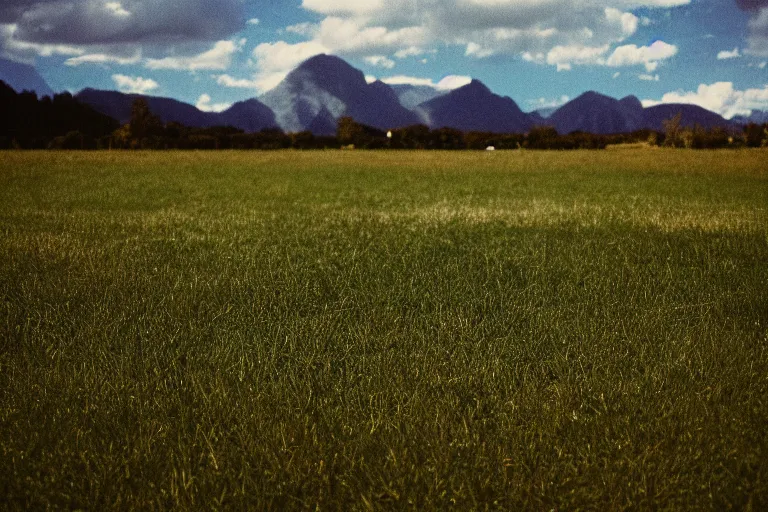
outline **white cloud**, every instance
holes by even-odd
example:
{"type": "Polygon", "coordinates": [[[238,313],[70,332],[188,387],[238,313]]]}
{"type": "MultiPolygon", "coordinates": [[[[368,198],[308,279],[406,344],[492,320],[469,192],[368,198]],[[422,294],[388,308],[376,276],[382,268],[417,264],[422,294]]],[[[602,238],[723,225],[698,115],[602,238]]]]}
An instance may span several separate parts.
{"type": "Polygon", "coordinates": [[[602,57],[609,49],[608,45],[597,47],[575,45],[573,46],[557,46],[551,50],[547,55],[546,61],[548,64],[556,66],[558,71],[570,70],[573,65],[578,65],[601,64],[603,61],[602,57]]]}
{"type": "Polygon", "coordinates": [[[649,74],[657,69],[659,62],[670,58],[674,56],[678,53],[678,48],[674,45],[669,44],[663,41],[657,40],[649,46],[645,46],[639,47],[633,44],[621,46],[615,49],[605,64],[612,67],[618,67],[638,65],[644,65],[649,74]]]}
{"type": "Polygon", "coordinates": [[[260,23],[260,19],[258,18],[252,18],[246,21],[248,22],[245,22],[249,25],[259,25],[260,23]]]}
{"type": "Polygon", "coordinates": [[[623,12],[613,7],[605,7],[605,13],[606,19],[610,22],[621,26],[623,35],[626,37],[633,35],[637,30],[639,18],[631,13],[627,12],[623,12]]]}
{"type": "Polygon", "coordinates": [[[537,99],[526,101],[532,110],[546,109],[559,107],[570,101],[570,97],[566,95],[562,95],[561,97],[552,99],[553,98],[546,98],[542,97],[537,99]]]}
{"type": "Polygon", "coordinates": [[[303,22],[297,24],[286,27],[287,32],[305,36],[310,35],[316,30],[316,25],[312,23],[308,22],[303,22]]]}
{"type": "Polygon", "coordinates": [[[229,41],[220,41],[216,43],[212,49],[195,56],[172,56],[159,59],[148,59],[145,66],[150,69],[162,69],[194,71],[203,70],[224,70],[229,68],[233,54],[240,50],[246,41],[243,39],[237,42],[229,41]]]}
{"type": "Polygon", "coordinates": [[[720,51],[717,55],[717,59],[719,60],[723,60],[737,58],[742,57],[738,48],[735,48],[731,51],[720,51]]]}
{"type": "MultiPolygon", "coordinates": [[[[311,42],[343,57],[363,57],[367,55],[392,55],[398,59],[418,55],[439,45],[456,45],[464,48],[465,57],[486,58],[493,55],[516,56],[536,63],[547,63],[547,56],[561,70],[577,65],[600,65],[600,60],[591,50],[608,47],[606,52],[636,33],[639,26],[652,23],[648,17],[641,18],[630,11],[639,8],[663,9],[689,4],[690,0],[417,0],[304,0],[301,7],[325,17],[319,23],[288,27],[288,31],[303,35],[311,42]],[[573,58],[567,59],[569,51],[573,58]]],[[[648,67],[656,67],[649,61],[648,67]]]]}
{"type": "Polygon", "coordinates": [[[406,48],[402,49],[395,52],[394,56],[399,59],[403,59],[412,56],[419,56],[425,53],[423,49],[413,46],[406,48]]]}
{"type": "Polygon", "coordinates": [[[384,52],[395,51],[413,46],[418,46],[425,42],[426,36],[424,29],[420,27],[405,27],[390,29],[383,26],[368,26],[359,20],[334,17],[328,17],[320,23],[315,32],[315,40],[321,44],[331,49],[336,53],[352,55],[379,51],[384,52]]]}
{"type": "Polygon", "coordinates": [[[391,69],[395,66],[395,62],[385,56],[379,55],[364,57],[365,62],[373,66],[382,67],[387,69],[391,69]]]}
{"type": "Polygon", "coordinates": [[[256,80],[242,79],[238,79],[226,74],[215,76],[217,84],[225,87],[234,88],[255,89],[259,89],[259,82],[256,80]]]}
{"type": "Polygon", "coordinates": [[[657,82],[660,81],[660,76],[657,74],[654,75],[650,74],[642,74],[638,75],[639,80],[648,81],[653,81],[657,82]]]}
{"type": "Polygon", "coordinates": [[[436,83],[431,79],[414,77],[403,75],[398,75],[380,79],[383,82],[390,85],[399,85],[404,84],[418,86],[427,86],[442,91],[447,91],[459,88],[468,84],[472,81],[471,77],[455,75],[450,75],[445,77],[436,83]]]}
{"type": "Polygon", "coordinates": [[[141,52],[137,51],[133,56],[127,57],[116,55],[111,55],[103,53],[87,54],[70,58],[65,61],[65,65],[74,67],[86,64],[93,64],[106,65],[110,64],[125,65],[131,65],[139,63],[141,59],[141,52]]]}
{"type": "Polygon", "coordinates": [[[279,84],[291,70],[306,60],[316,55],[331,52],[328,48],[319,43],[312,41],[290,44],[283,41],[279,41],[275,43],[261,43],[252,52],[257,70],[254,80],[259,91],[266,92],[279,84]]]}
{"type": "Polygon", "coordinates": [[[615,72],[612,77],[614,79],[616,79],[621,76],[621,72],[615,72]]]}
{"type": "Polygon", "coordinates": [[[376,11],[384,6],[384,0],[303,0],[302,5],[305,9],[327,15],[338,14],[352,14],[357,15],[371,13],[376,11]]]}
{"type": "Polygon", "coordinates": [[[340,17],[370,26],[382,26],[391,31],[399,27],[421,28],[431,42],[467,45],[471,42],[494,53],[517,54],[524,52],[548,52],[554,45],[569,46],[577,44],[584,46],[598,46],[610,42],[618,42],[635,33],[641,20],[628,10],[645,7],[666,8],[690,3],[690,0],[439,0],[387,0],[358,1],[354,0],[304,0],[303,7],[323,15],[340,17]]]}
{"type": "Polygon", "coordinates": [[[125,93],[147,94],[149,92],[158,88],[159,84],[155,80],[141,77],[135,77],[118,74],[113,74],[112,79],[119,90],[125,93]]]}
{"type": "Polygon", "coordinates": [[[103,7],[114,16],[119,17],[127,17],[131,16],[131,12],[127,11],[120,2],[106,2],[103,7]]]}
{"type": "Polygon", "coordinates": [[[768,84],[761,89],[735,90],[732,82],[718,82],[709,85],[701,84],[696,91],[675,91],[664,94],[661,100],[644,100],[643,105],[650,106],[665,103],[677,103],[694,104],[718,113],[727,119],[737,115],[749,115],[752,110],[768,110],[768,84]]]}
{"type": "Polygon", "coordinates": [[[16,24],[0,24],[0,55],[13,60],[32,61],[35,56],[48,57],[56,55],[69,56],[78,56],[85,54],[85,49],[78,46],[59,44],[44,44],[25,41],[17,39],[18,27],[16,24]]]}
{"type": "Polygon", "coordinates": [[[485,48],[474,42],[469,42],[466,47],[465,56],[473,56],[479,58],[483,58],[488,57],[494,54],[494,50],[489,48],[485,48]]]}
{"type": "Polygon", "coordinates": [[[221,112],[227,109],[231,106],[231,103],[218,103],[212,104],[210,95],[206,94],[202,94],[198,99],[196,106],[199,110],[206,112],[221,112]]]}

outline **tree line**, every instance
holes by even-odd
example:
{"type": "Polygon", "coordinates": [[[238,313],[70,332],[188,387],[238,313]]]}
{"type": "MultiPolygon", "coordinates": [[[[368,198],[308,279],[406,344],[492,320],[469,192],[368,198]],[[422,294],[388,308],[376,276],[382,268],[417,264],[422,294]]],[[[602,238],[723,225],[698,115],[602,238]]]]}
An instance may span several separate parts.
{"type": "Polygon", "coordinates": [[[481,150],[490,147],[497,149],[546,149],[550,150],[601,149],[614,145],[629,144],[693,148],[768,147],[768,125],[746,125],[741,132],[732,133],[725,128],[682,127],[680,114],[666,121],[662,131],[642,130],[624,134],[606,135],[578,132],[562,135],[553,128],[545,126],[534,127],[526,133],[503,134],[473,131],[465,132],[450,128],[431,129],[425,125],[414,125],[386,132],[357,122],[350,117],[339,118],[335,136],[317,136],[309,132],[287,133],[275,128],[252,133],[226,126],[203,128],[188,127],[176,122],[163,123],[150,109],[145,99],[139,98],[133,102],[130,122],[122,126],[115,120],[78,101],[69,92],[39,99],[34,92],[17,93],[0,80],[0,148],[41,149],[196,149],[206,150],[227,149],[322,149],[327,148],[481,150]]]}

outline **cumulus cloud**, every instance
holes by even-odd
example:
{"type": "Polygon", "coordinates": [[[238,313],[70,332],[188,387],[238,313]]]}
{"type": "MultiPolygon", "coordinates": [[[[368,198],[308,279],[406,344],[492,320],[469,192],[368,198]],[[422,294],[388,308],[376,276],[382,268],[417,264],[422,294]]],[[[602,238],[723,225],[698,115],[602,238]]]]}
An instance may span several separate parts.
{"type": "Polygon", "coordinates": [[[125,93],[147,94],[149,92],[158,88],[159,84],[154,80],[141,77],[133,77],[120,74],[112,75],[112,79],[119,90],[125,93]]]}
{"type": "Polygon", "coordinates": [[[527,53],[523,54],[523,59],[535,62],[541,62],[545,60],[547,64],[556,66],[558,71],[564,71],[571,70],[574,65],[595,65],[613,67],[625,67],[643,65],[648,73],[655,71],[661,61],[668,59],[677,54],[678,50],[676,46],[661,41],[657,41],[649,46],[643,46],[639,47],[633,44],[616,47],[609,55],[610,45],[606,44],[598,47],[581,45],[559,46],[555,47],[547,53],[546,57],[542,54],[533,54],[527,53]]]}
{"type": "Polygon", "coordinates": [[[717,55],[717,59],[719,60],[723,60],[742,57],[738,48],[735,48],[731,51],[720,51],[717,55]]]}
{"type": "Polygon", "coordinates": [[[323,17],[319,22],[290,26],[286,30],[307,38],[303,43],[343,57],[362,58],[374,55],[388,59],[419,55],[433,50],[436,45],[455,45],[463,47],[466,57],[485,58],[497,55],[517,56],[529,61],[556,66],[559,70],[566,70],[575,65],[604,64],[611,49],[636,33],[639,25],[650,22],[647,18],[640,18],[630,11],[639,8],[666,8],[688,4],[691,0],[462,0],[367,0],[302,0],[302,7],[323,17]]]}
{"type": "Polygon", "coordinates": [[[429,40],[467,45],[471,43],[497,53],[518,53],[524,51],[545,51],[556,45],[587,44],[591,38],[593,47],[612,41],[620,41],[636,32],[640,19],[626,10],[642,7],[668,7],[687,4],[691,0],[572,0],[564,2],[560,0],[426,0],[415,3],[411,0],[400,0],[359,2],[355,0],[303,0],[303,8],[328,16],[354,22],[365,27],[379,26],[391,33],[404,29],[419,31],[429,40]],[[546,40],[543,48],[533,48],[539,39],[546,40]],[[552,40],[547,48],[546,39],[552,40]]]}
{"type": "Polygon", "coordinates": [[[210,70],[226,70],[230,65],[233,54],[241,50],[246,41],[242,38],[239,42],[227,41],[219,41],[209,50],[200,54],[192,56],[171,56],[159,59],[147,59],[145,66],[150,69],[186,70],[187,71],[210,70]]]}
{"type": "Polygon", "coordinates": [[[761,89],[756,88],[743,90],[736,90],[732,82],[719,82],[712,84],[701,84],[696,91],[675,91],[664,94],[661,100],[644,100],[643,105],[651,106],[663,103],[677,103],[694,104],[718,113],[727,119],[737,115],[749,115],[752,110],[768,110],[768,84],[761,89]]]}
{"type": "Polygon", "coordinates": [[[545,98],[543,97],[532,100],[528,100],[527,102],[529,106],[532,110],[547,109],[556,108],[561,106],[570,101],[570,97],[566,95],[563,95],[558,98],[545,98]]]}
{"type": "Polygon", "coordinates": [[[638,75],[639,80],[648,81],[653,81],[657,82],[660,81],[660,76],[657,74],[654,75],[650,74],[642,74],[638,75]]]}
{"type": "Polygon", "coordinates": [[[551,50],[547,55],[546,61],[548,64],[556,66],[558,71],[571,70],[573,65],[602,64],[604,61],[602,57],[609,50],[609,46],[605,45],[598,47],[593,47],[577,45],[571,46],[557,46],[551,50]]]}
{"type": "Polygon", "coordinates": [[[650,73],[656,70],[660,62],[668,59],[674,56],[678,53],[678,48],[674,45],[669,44],[663,41],[656,41],[649,46],[624,45],[616,48],[605,64],[612,67],[617,67],[639,65],[644,65],[647,71],[650,73]]]}
{"type": "Polygon", "coordinates": [[[246,79],[238,79],[226,74],[215,76],[218,85],[230,88],[259,89],[259,85],[258,81],[254,80],[246,79]]]}
{"type": "Polygon", "coordinates": [[[20,0],[12,2],[4,2],[0,6],[0,21],[18,25],[17,39],[31,43],[83,45],[150,42],[210,41],[229,36],[245,26],[244,3],[240,0],[137,0],[107,1],[85,0],[20,0]]]}
{"type": "Polygon", "coordinates": [[[401,49],[394,53],[394,56],[399,59],[404,59],[408,57],[412,57],[424,55],[425,51],[418,47],[412,46],[407,48],[401,49]]]}
{"type": "Polygon", "coordinates": [[[382,67],[387,69],[391,69],[395,67],[395,62],[385,56],[379,55],[369,56],[364,58],[365,62],[373,66],[382,67]]]}
{"type": "Polygon", "coordinates": [[[141,60],[141,52],[138,51],[131,56],[109,55],[111,54],[101,53],[87,54],[75,57],[68,58],[65,62],[65,65],[74,67],[86,64],[97,64],[106,66],[110,64],[125,65],[131,65],[139,63],[141,60]]]}
{"type": "Polygon", "coordinates": [[[0,24],[0,56],[14,60],[25,62],[32,62],[36,56],[49,57],[54,55],[71,56],[78,56],[85,54],[85,49],[77,46],[61,44],[43,44],[30,42],[18,39],[17,35],[18,29],[17,25],[13,24],[0,24]]]}
{"type": "Polygon", "coordinates": [[[255,47],[252,53],[257,71],[254,77],[254,82],[260,92],[266,92],[279,84],[291,70],[309,58],[319,54],[331,52],[328,48],[315,41],[310,41],[292,44],[281,41],[273,43],[262,43],[255,47]]]}
{"type": "Polygon", "coordinates": [[[231,103],[211,103],[212,99],[210,95],[203,93],[205,94],[200,95],[196,103],[196,107],[200,110],[206,112],[221,112],[227,109],[231,106],[231,103]]]}
{"type": "Polygon", "coordinates": [[[380,79],[383,82],[390,85],[402,85],[404,84],[418,86],[428,86],[440,91],[450,91],[469,84],[472,80],[470,76],[450,75],[446,76],[437,83],[428,78],[421,78],[402,75],[397,75],[380,79]]]}

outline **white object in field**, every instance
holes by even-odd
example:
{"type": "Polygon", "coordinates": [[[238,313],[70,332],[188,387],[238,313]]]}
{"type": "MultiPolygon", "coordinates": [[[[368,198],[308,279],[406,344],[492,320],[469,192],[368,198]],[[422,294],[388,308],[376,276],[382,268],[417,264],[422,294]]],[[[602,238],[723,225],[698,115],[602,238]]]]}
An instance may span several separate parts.
{"type": "Polygon", "coordinates": [[[494,151],[497,149],[493,146],[488,146],[486,149],[486,151],[494,151]]]}
{"type": "Polygon", "coordinates": [[[391,139],[392,137],[392,132],[390,131],[388,131],[386,135],[388,139],[391,139]]]}

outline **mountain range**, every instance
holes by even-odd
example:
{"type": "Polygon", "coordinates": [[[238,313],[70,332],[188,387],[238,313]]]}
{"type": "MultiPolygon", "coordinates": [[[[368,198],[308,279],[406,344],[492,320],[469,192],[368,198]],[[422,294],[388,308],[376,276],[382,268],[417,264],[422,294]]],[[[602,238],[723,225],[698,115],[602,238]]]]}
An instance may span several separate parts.
{"type": "Polygon", "coordinates": [[[165,123],[174,122],[193,127],[207,127],[225,125],[233,126],[248,132],[256,132],[266,128],[272,128],[277,127],[274,114],[271,110],[256,99],[252,99],[236,103],[226,110],[220,113],[210,112],[204,112],[192,105],[170,98],[121,93],[116,91],[108,91],[86,88],[75,96],[78,100],[115,119],[122,124],[129,123],[132,105],[136,98],[145,98],[151,111],[165,123]]]}
{"type": "MultiPolygon", "coordinates": [[[[767,121],[768,113],[755,111],[751,116],[735,118],[730,121],[715,113],[691,104],[663,104],[646,108],[634,95],[619,99],[589,91],[557,108],[526,113],[510,98],[497,95],[478,80],[451,91],[440,91],[429,86],[389,85],[379,81],[368,83],[363,73],[340,58],[328,55],[318,55],[305,61],[286,76],[278,86],[259,97],[236,103],[223,112],[203,112],[194,106],[174,99],[91,89],[85,89],[75,96],[78,100],[123,123],[129,122],[132,102],[139,97],[145,98],[151,110],[164,122],[175,122],[194,127],[228,125],[250,132],[277,127],[286,132],[310,131],[316,135],[334,135],[339,117],[350,116],[360,123],[383,130],[423,123],[433,129],[448,127],[464,131],[479,131],[503,133],[524,133],[536,126],[552,126],[562,135],[576,131],[598,134],[624,133],[642,129],[663,130],[663,122],[681,113],[681,126],[691,126],[736,128],[740,124],[767,121]]],[[[32,66],[0,60],[0,77],[17,90],[30,89],[41,95],[49,95],[50,89],[32,66]]]]}

